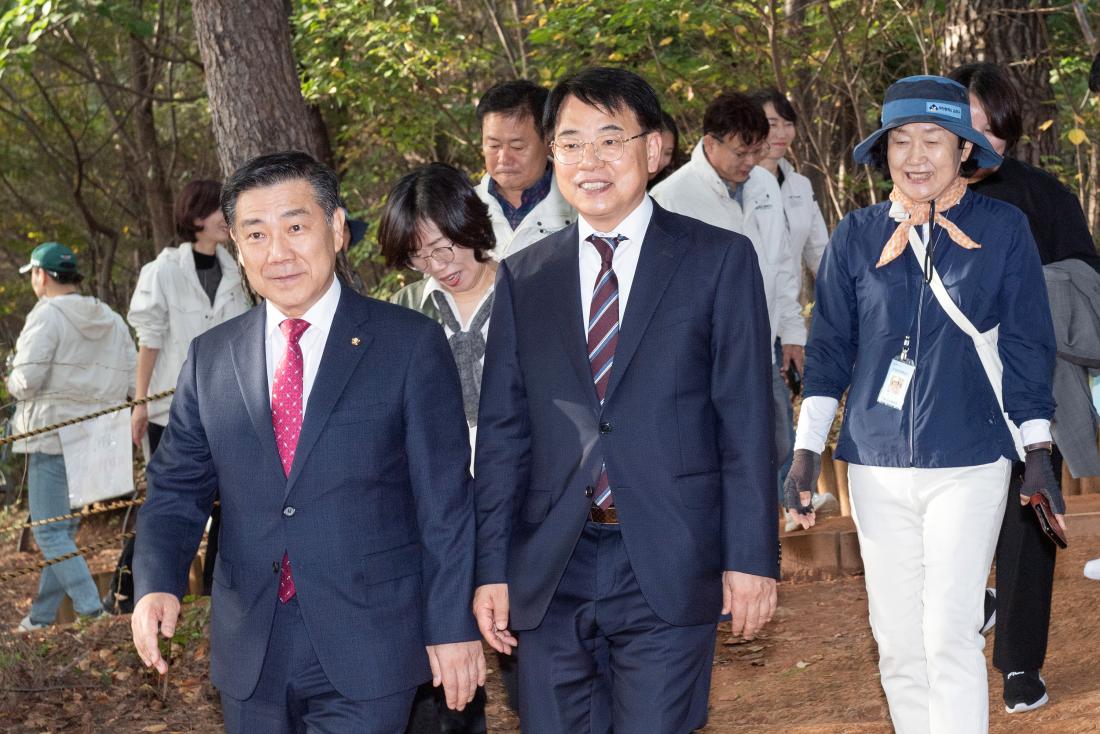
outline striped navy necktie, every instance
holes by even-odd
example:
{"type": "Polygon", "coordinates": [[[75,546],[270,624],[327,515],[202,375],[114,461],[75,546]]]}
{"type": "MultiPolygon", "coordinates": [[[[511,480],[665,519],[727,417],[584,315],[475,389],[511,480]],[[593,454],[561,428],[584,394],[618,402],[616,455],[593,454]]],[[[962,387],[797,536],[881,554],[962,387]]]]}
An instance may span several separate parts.
{"type": "MultiPolygon", "coordinates": [[[[587,344],[592,376],[597,395],[602,406],[604,400],[614,359],[619,329],[619,300],[618,281],[613,268],[613,258],[617,245],[628,238],[619,235],[613,238],[606,238],[593,234],[586,239],[594,246],[601,257],[601,266],[594,286],[588,321],[588,339],[587,344]]],[[[603,509],[613,506],[613,499],[605,465],[603,465],[594,491],[594,504],[603,509]]]]}

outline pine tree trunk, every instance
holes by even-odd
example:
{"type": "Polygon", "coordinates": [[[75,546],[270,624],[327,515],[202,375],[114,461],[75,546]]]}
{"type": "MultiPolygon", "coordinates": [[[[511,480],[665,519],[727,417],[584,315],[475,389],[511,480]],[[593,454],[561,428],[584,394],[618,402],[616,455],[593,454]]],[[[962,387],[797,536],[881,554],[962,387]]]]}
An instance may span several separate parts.
{"type": "Polygon", "coordinates": [[[302,96],[294,59],[286,7],[270,0],[192,0],[193,21],[204,67],[213,125],[221,168],[227,177],[241,164],[258,155],[290,149],[302,150],[325,161],[327,144],[302,96]]]}
{"type": "Polygon", "coordinates": [[[166,247],[177,243],[173,209],[173,200],[161,156],[156,126],[154,103],[150,96],[156,91],[152,60],[136,36],[130,36],[130,57],[133,74],[132,84],[138,97],[133,114],[134,139],[138,154],[143,160],[143,169],[140,173],[152,230],[153,249],[157,252],[166,247]]]}
{"type": "Polygon", "coordinates": [[[1004,67],[1015,82],[1023,103],[1023,137],[1015,151],[1015,156],[1039,166],[1044,156],[1056,155],[1058,150],[1057,112],[1050,80],[1050,49],[1044,14],[1040,12],[1050,6],[1049,0],[951,0],[945,9],[948,23],[944,46],[949,69],[960,64],[981,61],[996,63],[1004,67]],[[1055,122],[1045,130],[1040,129],[1049,119],[1055,122]]]}

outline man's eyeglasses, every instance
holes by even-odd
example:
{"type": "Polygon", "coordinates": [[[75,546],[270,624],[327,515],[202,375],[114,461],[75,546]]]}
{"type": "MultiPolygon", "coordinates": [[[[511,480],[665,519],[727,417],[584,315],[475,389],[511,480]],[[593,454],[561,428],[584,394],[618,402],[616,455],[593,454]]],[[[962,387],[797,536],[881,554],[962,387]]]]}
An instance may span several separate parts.
{"type": "Polygon", "coordinates": [[[770,144],[765,140],[750,148],[743,147],[739,149],[734,149],[730,141],[715,137],[718,143],[728,149],[733,156],[739,159],[752,158],[759,158],[767,154],[770,149],[770,144]]]}
{"type": "Polygon", "coordinates": [[[429,267],[429,259],[441,265],[448,264],[454,261],[455,257],[453,245],[434,248],[427,256],[411,255],[406,260],[406,265],[411,269],[420,272],[426,272],[429,267]]]}
{"type": "Polygon", "coordinates": [[[613,162],[622,158],[625,148],[625,143],[636,139],[645,136],[645,132],[626,138],[619,135],[611,135],[603,136],[593,141],[586,142],[576,138],[568,137],[557,138],[550,144],[555,160],[564,165],[574,165],[579,163],[583,160],[585,147],[591,145],[593,149],[594,156],[599,160],[605,162],[613,162]]]}

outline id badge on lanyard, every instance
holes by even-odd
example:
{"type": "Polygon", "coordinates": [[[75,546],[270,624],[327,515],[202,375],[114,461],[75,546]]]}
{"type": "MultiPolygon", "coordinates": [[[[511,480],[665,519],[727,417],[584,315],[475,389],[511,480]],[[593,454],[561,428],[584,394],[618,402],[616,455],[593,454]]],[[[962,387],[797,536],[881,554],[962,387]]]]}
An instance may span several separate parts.
{"type": "Polygon", "coordinates": [[[908,358],[908,353],[910,337],[906,335],[900,355],[892,359],[884,381],[877,398],[877,402],[898,411],[903,408],[915,370],[915,363],[908,358]]]}

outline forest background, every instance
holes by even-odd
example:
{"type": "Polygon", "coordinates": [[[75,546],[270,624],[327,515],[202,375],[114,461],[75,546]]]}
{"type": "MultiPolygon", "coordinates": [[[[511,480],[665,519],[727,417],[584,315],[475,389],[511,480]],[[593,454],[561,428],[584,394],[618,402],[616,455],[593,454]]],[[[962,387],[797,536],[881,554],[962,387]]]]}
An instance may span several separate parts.
{"type": "Polygon", "coordinates": [[[352,263],[375,295],[391,293],[410,274],[385,270],[374,237],[384,194],[400,175],[431,160],[453,163],[478,178],[484,171],[474,110],[480,93],[499,80],[528,77],[546,86],[588,64],[623,65],[650,79],[680,127],[684,152],[699,138],[703,109],[721,91],[773,86],[790,95],[800,113],[795,163],[812,181],[830,227],[846,212],[884,197],[884,185],[850,160],[853,144],[877,127],[883,91],[896,78],[917,73],[943,73],[959,63],[982,59],[1008,65],[1025,98],[1025,136],[1015,154],[1055,172],[1080,198],[1094,232],[1100,227],[1100,110],[1086,85],[1090,61],[1100,48],[1092,26],[1100,26],[1098,3],[1042,0],[789,0],[761,2],[691,0],[446,0],[0,0],[0,353],[11,349],[35,297],[17,271],[37,243],[56,239],[77,249],[87,276],[85,289],[124,314],[139,269],[163,247],[176,244],[171,203],[183,184],[196,177],[219,178],[253,154],[290,147],[309,150],[337,168],[351,213],[372,223],[367,239],[350,253],[352,263]]]}

